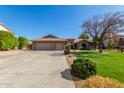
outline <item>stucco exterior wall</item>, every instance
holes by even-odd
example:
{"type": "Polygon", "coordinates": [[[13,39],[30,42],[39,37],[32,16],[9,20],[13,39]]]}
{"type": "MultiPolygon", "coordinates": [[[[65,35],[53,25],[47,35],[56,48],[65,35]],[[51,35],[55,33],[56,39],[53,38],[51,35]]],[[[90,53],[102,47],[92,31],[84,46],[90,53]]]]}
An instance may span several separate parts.
{"type": "Polygon", "coordinates": [[[0,30],[2,30],[10,32],[10,31],[1,25],[0,26],[0,30]]]}

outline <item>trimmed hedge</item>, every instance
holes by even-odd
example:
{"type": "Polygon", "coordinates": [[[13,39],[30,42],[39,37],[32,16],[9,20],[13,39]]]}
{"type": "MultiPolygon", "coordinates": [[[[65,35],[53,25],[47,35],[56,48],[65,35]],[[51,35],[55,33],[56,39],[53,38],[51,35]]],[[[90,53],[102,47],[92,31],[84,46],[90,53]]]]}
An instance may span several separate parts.
{"type": "Polygon", "coordinates": [[[85,59],[81,57],[79,57],[73,61],[75,62],[73,63],[80,62],[92,62],[88,59],[85,59]]]}
{"type": "Polygon", "coordinates": [[[89,76],[96,75],[96,64],[88,60],[81,60],[83,61],[79,60],[78,61],[73,63],[71,66],[72,69],[71,70],[73,75],[81,79],[85,79],[89,77],[89,76]]]}
{"type": "Polygon", "coordinates": [[[29,45],[28,39],[22,36],[21,35],[18,39],[19,44],[19,48],[22,49],[25,47],[27,47],[28,43],[29,45]]]}
{"type": "Polygon", "coordinates": [[[18,47],[18,41],[14,35],[13,34],[13,33],[1,30],[0,33],[0,50],[6,50],[15,49],[15,47],[18,47]]]}

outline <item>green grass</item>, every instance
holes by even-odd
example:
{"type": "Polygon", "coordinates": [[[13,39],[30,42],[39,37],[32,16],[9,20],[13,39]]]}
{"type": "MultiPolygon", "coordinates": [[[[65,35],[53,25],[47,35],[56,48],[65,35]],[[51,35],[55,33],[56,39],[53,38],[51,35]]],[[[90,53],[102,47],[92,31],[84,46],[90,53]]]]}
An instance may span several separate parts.
{"type": "Polygon", "coordinates": [[[122,83],[124,83],[124,53],[122,53],[115,51],[110,50],[112,51],[104,51],[103,54],[99,54],[98,52],[89,50],[83,50],[79,52],[74,52],[74,55],[78,57],[88,58],[91,59],[92,62],[96,63],[97,69],[97,75],[103,76],[105,77],[109,77],[115,79],[116,79],[122,83]]]}

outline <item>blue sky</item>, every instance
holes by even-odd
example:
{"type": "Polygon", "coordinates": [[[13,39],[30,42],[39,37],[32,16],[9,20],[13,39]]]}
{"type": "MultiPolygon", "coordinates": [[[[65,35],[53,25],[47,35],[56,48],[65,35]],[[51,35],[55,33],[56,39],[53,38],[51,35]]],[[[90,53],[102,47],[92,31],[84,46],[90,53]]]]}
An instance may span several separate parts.
{"type": "Polygon", "coordinates": [[[32,39],[42,37],[46,35],[51,34],[56,35],[62,38],[75,38],[79,37],[79,36],[83,30],[81,28],[82,23],[86,20],[90,19],[92,16],[101,14],[101,15],[105,13],[112,12],[120,11],[124,11],[124,6],[88,6],[84,5],[80,6],[46,6],[40,5],[42,6],[0,6],[0,22],[4,24],[9,28],[15,33],[17,37],[20,36],[24,36],[28,38],[28,39],[32,39]]]}

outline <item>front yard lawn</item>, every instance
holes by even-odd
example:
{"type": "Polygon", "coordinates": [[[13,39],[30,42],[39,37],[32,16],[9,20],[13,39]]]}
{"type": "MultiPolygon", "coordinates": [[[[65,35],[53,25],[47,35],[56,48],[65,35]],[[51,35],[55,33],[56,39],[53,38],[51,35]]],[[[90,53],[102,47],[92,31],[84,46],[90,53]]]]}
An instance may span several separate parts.
{"type": "Polygon", "coordinates": [[[98,52],[90,50],[83,50],[79,52],[73,52],[76,57],[82,57],[91,59],[91,62],[92,60],[95,64],[96,62],[97,70],[97,75],[103,76],[105,77],[109,77],[117,80],[121,82],[122,83],[124,83],[124,53],[116,52],[118,51],[113,50],[109,51],[111,50],[104,50],[103,54],[99,54],[98,52]]]}

